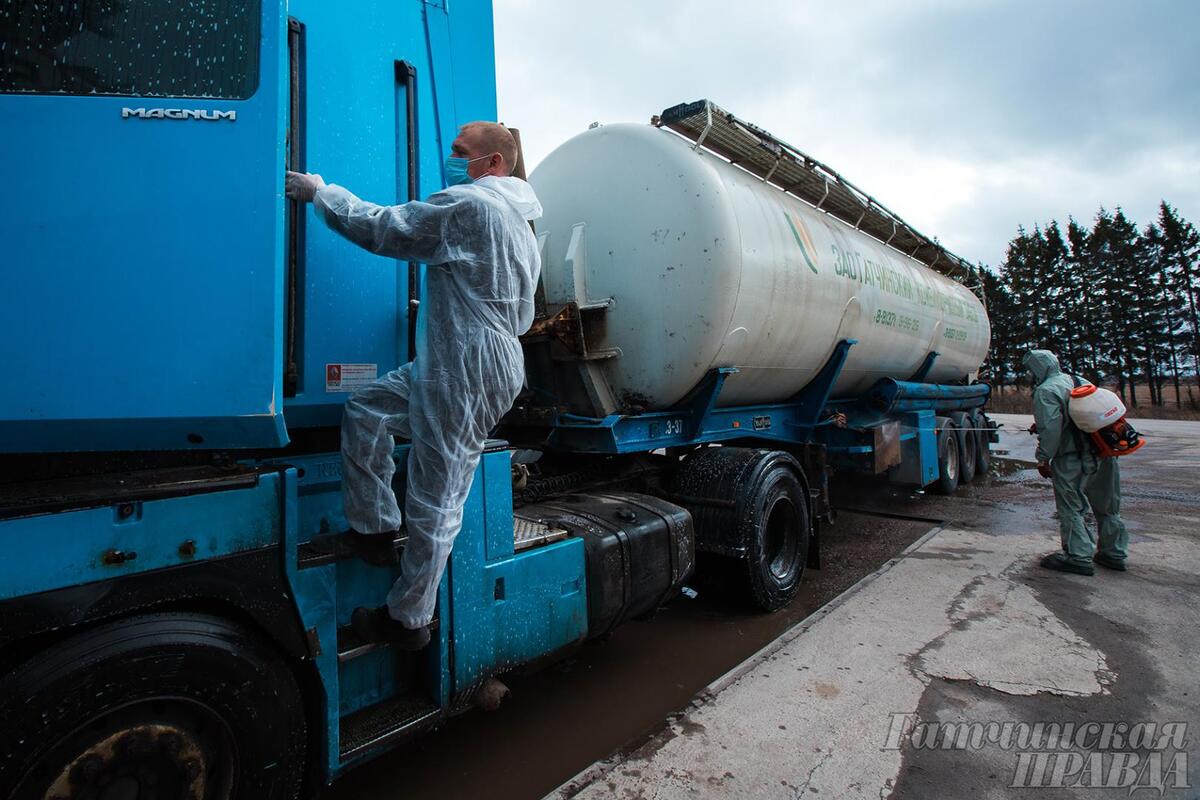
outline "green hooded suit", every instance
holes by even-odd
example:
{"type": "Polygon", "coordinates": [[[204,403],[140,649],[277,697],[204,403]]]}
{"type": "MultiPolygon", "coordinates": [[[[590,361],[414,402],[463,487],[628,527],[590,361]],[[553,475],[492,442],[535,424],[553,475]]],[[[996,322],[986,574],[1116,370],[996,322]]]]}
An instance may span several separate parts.
{"type": "Polygon", "coordinates": [[[1127,555],[1128,534],[1119,514],[1120,501],[1119,472],[1117,458],[1098,458],[1089,447],[1084,435],[1071,423],[1067,409],[1070,393],[1074,386],[1073,378],[1062,372],[1057,357],[1048,350],[1032,350],[1024,357],[1023,364],[1034,378],[1033,413],[1037,427],[1038,443],[1036,454],[1038,462],[1050,462],[1063,550],[1069,560],[1078,564],[1090,566],[1097,549],[1096,539],[1085,525],[1084,516],[1089,504],[1096,517],[1099,533],[1099,553],[1114,561],[1123,562],[1127,555]]]}

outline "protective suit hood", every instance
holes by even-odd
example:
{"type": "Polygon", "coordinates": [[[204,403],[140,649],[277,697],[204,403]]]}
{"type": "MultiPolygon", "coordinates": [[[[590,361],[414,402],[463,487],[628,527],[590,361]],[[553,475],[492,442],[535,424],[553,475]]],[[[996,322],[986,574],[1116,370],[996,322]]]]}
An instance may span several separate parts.
{"type": "Polygon", "coordinates": [[[1049,350],[1031,350],[1025,355],[1022,361],[1023,366],[1033,374],[1035,385],[1039,385],[1051,377],[1061,373],[1060,365],[1056,355],[1049,350]]]}
{"type": "Polygon", "coordinates": [[[534,191],[528,182],[514,177],[502,177],[489,175],[476,180],[472,185],[477,186],[495,194],[502,198],[520,214],[522,218],[528,221],[539,219],[543,213],[542,207],[534,191]]]}

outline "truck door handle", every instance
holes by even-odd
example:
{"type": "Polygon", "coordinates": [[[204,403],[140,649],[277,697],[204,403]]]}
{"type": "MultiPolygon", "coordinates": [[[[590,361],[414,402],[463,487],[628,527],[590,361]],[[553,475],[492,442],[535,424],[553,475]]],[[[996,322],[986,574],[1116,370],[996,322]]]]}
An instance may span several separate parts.
{"type": "MultiPolygon", "coordinates": [[[[410,62],[403,60],[396,60],[394,65],[396,83],[403,88],[405,97],[405,126],[407,169],[407,202],[419,200],[419,147],[417,127],[416,67],[410,62]]],[[[416,324],[419,302],[419,264],[410,260],[408,264],[408,300],[406,305],[408,346],[408,360],[415,358],[416,335],[416,324]]]]}
{"type": "MultiPolygon", "coordinates": [[[[298,318],[302,308],[300,295],[304,270],[304,225],[306,217],[303,204],[295,200],[289,200],[287,214],[287,236],[285,266],[284,397],[295,397],[299,384],[299,348],[297,340],[298,318]]],[[[305,26],[295,18],[289,16],[287,37],[289,66],[289,124],[287,138],[287,168],[292,171],[305,172],[305,45],[306,35],[305,26]]]]}

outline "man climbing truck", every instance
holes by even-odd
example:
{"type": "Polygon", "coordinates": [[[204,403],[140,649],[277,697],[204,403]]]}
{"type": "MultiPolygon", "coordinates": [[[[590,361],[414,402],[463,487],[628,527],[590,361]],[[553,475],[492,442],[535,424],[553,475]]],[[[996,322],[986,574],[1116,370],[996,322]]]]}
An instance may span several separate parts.
{"type": "MultiPolygon", "coordinates": [[[[405,249],[401,266],[347,243],[285,194],[284,172],[308,173],[310,165],[394,210],[428,197],[466,197],[442,159],[467,121],[496,118],[491,7],[481,0],[444,4],[366,0],[351,7],[309,0],[96,4],[17,1],[0,10],[0,147],[23,157],[6,172],[6,194],[23,200],[0,219],[7,269],[0,324],[6,379],[0,402],[0,799],[167,793],[212,798],[290,798],[470,708],[495,675],[557,655],[669,603],[702,562],[738,576],[734,588],[765,612],[788,605],[817,554],[830,470],[861,472],[907,486],[952,491],[988,464],[987,387],[972,380],[988,346],[988,323],[970,268],[811,157],[706,100],[669,107],[649,125],[604,125],[565,142],[529,178],[546,211],[536,228],[540,285],[502,288],[506,337],[523,329],[524,391],[483,448],[465,492],[460,528],[433,600],[439,624],[419,653],[379,642],[351,624],[355,608],[377,608],[402,570],[346,556],[346,516],[339,435],[346,401],[422,351],[410,315],[418,307],[452,339],[476,331],[481,320],[435,314],[452,259],[405,249]],[[105,189],[106,203],[70,189],[79,174],[105,189]],[[54,335],[30,337],[53,308],[54,335]]],[[[392,452],[397,510],[422,501],[421,445],[414,425],[392,452]]],[[[330,210],[359,206],[330,186],[330,210]]],[[[523,217],[486,185],[497,213],[523,217]]]]}
{"type": "Polygon", "coordinates": [[[343,494],[350,546],[370,564],[394,564],[394,539],[400,535],[401,514],[391,483],[395,472],[393,434],[409,440],[406,521],[401,575],[380,608],[357,608],[352,616],[354,629],[363,639],[418,651],[429,642],[437,590],[461,523],[463,507],[488,434],[511,407],[524,381],[524,364],[519,339],[533,320],[533,295],[541,267],[529,222],[541,217],[541,207],[527,182],[510,176],[517,161],[517,144],[506,128],[492,122],[474,122],[463,126],[446,161],[447,188],[424,201],[388,208],[362,201],[340,186],[326,186],[318,174],[287,173],[288,197],[301,202],[313,202],[330,228],[374,253],[428,264],[426,298],[413,360],[354,394],[347,403],[342,426],[343,494]]]}

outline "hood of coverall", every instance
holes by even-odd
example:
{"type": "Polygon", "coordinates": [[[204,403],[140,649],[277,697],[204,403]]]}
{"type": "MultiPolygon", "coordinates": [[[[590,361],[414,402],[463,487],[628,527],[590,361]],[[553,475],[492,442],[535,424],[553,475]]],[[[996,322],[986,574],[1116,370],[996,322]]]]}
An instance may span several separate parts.
{"type": "Polygon", "coordinates": [[[1046,350],[1032,350],[1024,356],[1022,363],[1023,367],[1031,372],[1034,378],[1035,386],[1041,384],[1051,377],[1061,373],[1060,365],[1057,357],[1053,352],[1046,350]]]}
{"type": "Polygon", "coordinates": [[[542,217],[543,209],[531,185],[525,181],[518,178],[494,176],[489,175],[476,180],[473,185],[483,188],[498,195],[516,210],[523,219],[531,221],[542,217]]]}

